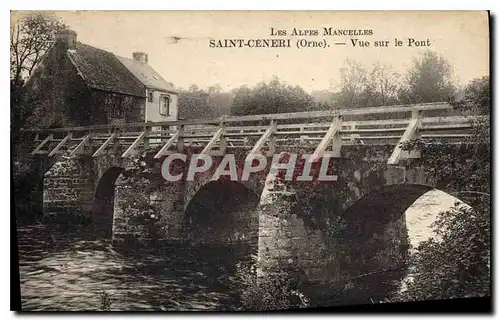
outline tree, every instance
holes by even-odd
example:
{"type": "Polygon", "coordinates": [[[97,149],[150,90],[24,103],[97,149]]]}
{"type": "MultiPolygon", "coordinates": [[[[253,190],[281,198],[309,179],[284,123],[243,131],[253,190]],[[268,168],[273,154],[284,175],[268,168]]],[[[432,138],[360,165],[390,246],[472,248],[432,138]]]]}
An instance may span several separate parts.
{"type": "Polygon", "coordinates": [[[38,211],[32,204],[39,204],[40,191],[43,171],[36,167],[39,165],[30,154],[32,146],[23,143],[27,141],[21,129],[37,121],[35,112],[41,112],[36,106],[40,102],[34,97],[30,97],[25,91],[24,85],[26,78],[30,76],[54,41],[56,33],[66,25],[54,15],[45,12],[29,14],[11,23],[10,32],[10,71],[11,93],[11,138],[13,158],[14,159],[12,168],[13,178],[13,187],[15,199],[17,218],[31,218],[38,211]]]}
{"type": "Polygon", "coordinates": [[[22,79],[30,76],[34,69],[42,59],[44,54],[50,47],[53,42],[58,31],[67,27],[55,14],[45,13],[35,13],[27,15],[12,23],[10,30],[10,60],[11,64],[10,68],[11,76],[14,85],[22,86],[22,79]]]}
{"type": "Polygon", "coordinates": [[[385,64],[376,63],[373,68],[369,76],[369,83],[368,87],[372,93],[372,99],[371,106],[381,106],[386,105],[397,104],[398,100],[397,96],[399,87],[400,75],[393,70],[392,66],[385,64]]]}
{"type": "Polygon", "coordinates": [[[182,118],[188,119],[207,118],[211,118],[215,116],[215,111],[211,107],[209,103],[209,93],[195,85],[191,85],[188,90],[181,90],[179,93],[178,99],[179,117],[182,118]]]}
{"type": "Polygon", "coordinates": [[[442,101],[448,101],[453,95],[455,91],[455,87],[452,80],[452,68],[448,61],[443,57],[432,51],[426,51],[419,57],[414,58],[413,65],[408,71],[406,75],[405,85],[400,89],[399,94],[400,99],[405,103],[420,103],[442,101]]]}
{"type": "Polygon", "coordinates": [[[371,70],[366,69],[361,63],[348,59],[340,70],[341,80],[341,87],[338,100],[339,107],[358,107],[379,106],[393,104],[397,104],[398,100],[397,95],[399,87],[399,74],[393,70],[392,66],[385,64],[376,63],[371,70]]]}
{"type": "Polygon", "coordinates": [[[463,99],[453,103],[453,104],[457,109],[465,111],[472,114],[490,114],[491,109],[490,108],[491,103],[490,98],[490,76],[485,76],[481,78],[477,78],[473,80],[465,87],[463,99]]]}
{"type": "Polygon", "coordinates": [[[23,88],[26,78],[30,76],[54,41],[58,31],[67,27],[59,18],[52,14],[43,12],[45,13],[35,13],[26,15],[11,24],[10,33],[10,68],[12,125],[14,142],[17,140],[20,128],[26,126],[29,119],[36,109],[32,106],[38,102],[28,97],[23,88]]]}
{"type": "Polygon", "coordinates": [[[368,73],[361,63],[349,59],[345,59],[344,66],[340,70],[341,84],[340,95],[338,103],[344,108],[364,106],[366,104],[362,102],[364,92],[366,97],[366,90],[368,86],[368,73]]]}
{"type": "MultiPolygon", "coordinates": [[[[338,99],[338,93],[335,93],[329,90],[318,90],[316,91],[312,91],[311,94],[314,99],[318,104],[332,106],[335,104],[338,99]]],[[[322,109],[324,108],[319,108],[322,109]]]]}
{"type": "Polygon", "coordinates": [[[223,115],[229,115],[231,110],[231,106],[233,98],[230,92],[223,92],[221,86],[217,84],[213,86],[208,87],[209,99],[210,104],[215,111],[218,116],[223,115]]]}
{"type": "MultiPolygon", "coordinates": [[[[490,212],[491,202],[491,150],[489,121],[476,123],[471,141],[473,144],[463,144],[460,148],[454,147],[447,149],[453,153],[446,152],[447,146],[442,143],[435,144],[429,143],[420,148],[427,148],[425,163],[431,169],[429,175],[438,177],[445,189],[457,191],[459,197],[467,197],[466,201],[470,206],[457,205],[448,211],[440,213],[435,224],[435,231],[440,240],[432,239],[421,243],[412,256],[411,262],[413,266],[413,280],[408,283],[406,291],[397,295],[394,299],[407,301],[437,299],[485,296],[490,296],[490,272],[491,216],[490,212]],[[459,158],[466,158],[466,162],[454,162],[459,158]]],[[[483,111],[489,108],[489,77],[484,77],[470,82],[467,88],[465,98],[455,103],[466,113],[478,107],[483,111]]]]}
{"type": "Polygon", "coordinates": [[[299,86],[291,86],[281,82],[276,76],[268,83],[260,83],[251,89],[245,86],[233,90],[234,98],[231,108],[231,114],[236,115],[266,114],[275,113],[297,112],[310,110],[314,105],[314,101],[312,97],[299,86]]]}
{"type": "MultiPolygon", "coordinates": [[[[435,226],[436,235],[442,240],[432,239],[424,242],[419,246],[412,259],[414,265],[413,280],[408,283],[406,291],[397,296],[398,300],[413,301],[487,296],[491,295],[490,288],[490,249],[491,239],[490,214],[489,204],[485,207],[481,206],[473,208],[458,205],[450,210],[440,214],[435,226]]],[[[483,206],[489,203],[489,199],[482,202],[483,206]]]]}

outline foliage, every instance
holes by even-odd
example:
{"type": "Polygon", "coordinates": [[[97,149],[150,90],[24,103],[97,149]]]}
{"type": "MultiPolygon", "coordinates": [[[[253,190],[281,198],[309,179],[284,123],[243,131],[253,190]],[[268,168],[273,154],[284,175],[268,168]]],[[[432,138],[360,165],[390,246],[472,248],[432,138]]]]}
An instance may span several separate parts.
{"type": "Polygon", "coordinates": [[[309,306],[309,299],[295,288],[290,282],[280,275],[286,275],[285,271],[277,271],[276,275],[272,277],[268,276],[257,277],[256,265],[253,262],[249,267],[238,262],[236,275],[240,278],[242,286],[241,297],[241,305],[240,310],[247,311],[261,311],[278,310],[298,308],[304,308],[309,306]]]}
{"type": "MultiPolygon", "coordinates": [[[[340,88],[337,93],[329,90],[314,91],[310,95],[299,86],[288,85],[275,76],[271,81],[259,83],[254,87],[242,86],[229,92],[224,92],[219,85],[211,86],[205,91],[193,84],[188,90],[181,90],[179,94],[179,118],[214,118],[225,114],[238,115],[245,115],[294,112],[317,110],[328,110],[332,108],[343,108],[362,107],[440,101],[447,101],[456,91],[451,79],[452,70],[450,65],[443,57],[432,51],[427,51],[420,57],[414,58],[412,66],[403,77],[389,64],[376,63],[371,68],[367,68],[359,62],[347,59],[340,71],[340,88]]],[[[472,87],[468,90],[472,92],[472,87]]]]}
{"type": "Polygon", "coordinates": [[[263,114],[280,113],[297,112],[311,110],[314,105],[314,101],[311,95],[305,92],[301,87],[297,86],[293,87],[284,83],[275,77],[268,83],[260,83],[253,88],[249,88],[245,86],[238,88],[234,90],[234,99],[231,108],[231,115],[244,115],[263,114]]]}
{"type": "MultiPolygon", "coordinates": [[[[332,106],[336,103],[338,99],[339,93],[335,93],[329,90],[319,90],[315,91],[312,91],[311,94],[313,98],[318,104],[323,105],[332,106]]],[[[324,108],[318,108],[321,109],[326,109],[324,108]]]]}
{"type": "Polygon", "coordinates": [[[54,41],[57,32],[67,26],[58,18],[53,14],[44,12],[42,13],[33,13],[25,15],[12,23],[10,30],[10,74],[11,96],[11,118],[13,133],[13,143],[17,142],[21,127],[28,127],[27,121],[36,109],[33,105],[39,103],[28,98],[23,87],[26,79],[30,76],[54,41]]]}
{"type": "Polygon", "coordinates": [[[216,110],[218,116],[223,115],[229,115],[231,111],[231,107],[233,99],[233,95],[229,92],[224,92],[220,86],[221,85],[215,85],[208,88],[209,100],[210,105],[216,110]]]}
{"type": "Polygon", "coordinates": [[[335,105],[345,108],[390,105],[442,101],[448,101],[456,91],[452,79],[452,68],[448,61],[433,51],[426,51],[419,57],[415,57],[412,66],[403,77],[393,69],[391,65],[377,63],[369,70],[359,62],[348,59],[344,62],[344,66],[340,70],[340,90],[336,98],[335,105]]]}
{"type": "Polygon", "coordinates": [[[140,188],[149,198],[140,193],[131,193],[127,194],[126,202],[123,206],[128,209],[130,214],[129,223],[132,226],[136,226],[142,228],[151,241],[156,241],[164,236],[164,226],[158,221],[162,218],[157,213],[161,213],[160,204],[157,200],[159,186],[162,182],[157,180],[152,168],[147,164],[151,164],[151,155],[141,154],[132,159],[133,165],[122,172],[122,184],[131,186],[135,188],[140,188]]]}
{"type": "Polygon", "coordinates": [[[11,24],[10,33],[10,66],[11,78],[16,85],[21,85],[22,78],[31,75],[34,69],[41,60],[44,54],[50,47],[58,31],[66,27],[64,23],[53,14],[44,12],[42,13],[34,13],[26,15],[11,24]]]}
{"type": "Polygon", "coordinates": [[[341,86],[339,104],[344,107],[356,107],[365,105],[362,101],[364,100],[362,96],[363,96],[367,88],[368,72],[360,63],[349,59],[344,62],[344,67],[340,68],[341,86]]]}
{"type": "MultiPolygon", "coordinates": [[[[463,200],[473,207],[457,204],[453,208],[439,214],[434,226],[437,239],[432,239],[422,242],[411,257],[413,279],[408,281],[407,290],[395,296],[392,300],[422,300],[491,295],[490,290],[490,248],[491,238],[490,215],[490,165],[491,149],[489,137],[490,130],[488,122],[478,122],[475,126],[471,141],[462,144],[461,148],[452,147],[447,144],[425,143],[418,141],[402,147],[407,150],[418,147],[425,151],[426,166],[431,168],[429,173],[442,182],[442,189],[456,191],[459,197],[469,196],[463,200]],[[456,159],[463,160],[458,163],[456,159]]],[[[468,113],[467,107],[485,111],[489,100],[489,82],[484,79],[471,81],[465,100],[455,103],[468,113]]]]}
{"type": "MultiPolygon", "coordinates": [[[[131,215],[129,219],[129,225],[134,226],[142,227],[146,230],[144,234],[151,238],[152,241],[155,241],[162,237],[162,230],[158,223],[160,217],[158,214],[158,209],[154,201],[150,198],[146,198],[142,195],[137,193],[132,195],[128,195],[127,199],[127,203],[132,205],[133,210],[129,210],[131,215]]],[[[148,190],[148,185],[145,185],[144,188],[148,190]]]]}
{"type": "Polygon", "coordinates": [[[490,76],[484,76],[484,77],[475,79],[470,82],[466,87],[464,96],[461,100],[452,102],[455,108],[466,113],[479,114],[490,114],[490,104],[491,106],[490,97],[490,76]]]}
{"type": "Polygon", "coordinates": [[[362,239],[348,235],[347,227],[340,219],[338,225],[331,228],[337,230],[334,234],[328,235],[328,263],[329,283],[336,292],[331,293],[328,298],[315,302],[320,306],[336,304],[336,305],[349,304],[364,304],[382,301],[388,294],[396,290],[398,283],[393,281],[399,279],[404,275],[408,256],[409,242],[404,218],[385,224],[382,229],[378,228],[366,239],[362,239]]]}
{"type": "Polygon", "coordinates": [[[397,104],[398,102],[397,92],[399,87],[400,77],[398,73],[393,70],[392,66],[385,64],[376,63],[373,68],[370,74],[368,89],[370,93],[371,100],[372,102],[368,105],[375,106],[397,104]]]}
{"type": "MultiPolygon", "coordinates": [[[[410,150],[417,148],[423,151],[425,159],[425,165],[429,170],[429,175],[436,178],[439,184],[438,188],[453,191],[472,191],[484,193],[489,193],[490,189],[490,180],[491,168],[490,159],[491,155],[490,132],[490,125],[488,120],[478,120],[473,123],[472,135],[458,147],[446,142],[424,142],[421,140],[416,140],[402,144],[403,150],[410,150]],[[455,159],[461,159],[462,161],[456,163],[455,159]]],[[[489,82],[481,80],[483,88],[479,88],[475,85],[480,81],[476,79],[469,84],[468,88],[472,88],[472,92],[467,92],[464,99],[453,103],[457,110],[468,113],[472,110],[485,110],[489,109],[489,105],[484,105],[489,103],[489,82]],[[483,93],[479,96],[477,93],[483,93]]]]}
{"type": "Polygon", "coordinates": [[[358,62],[348,59],[340,70],[341,80],[341,87],[338,96],[337,104],[343,108],[350,107],[357,107],[378,106],[398,103],[397,93],[399,86],[399,74],[394,71],[391,65],[376,63],[372,69],[368,70],[358,62]]]}
{"type": "Polygon", "coordinates": [[[208,87],[208,91],[202,89],[195,85],[193,85],[187,90],[180,90],[178,98],[179,116],[180,118],[189,119],[214,118],[229,113],[232,100],[231,93],[222,92],[221,88],[217,85],[208,87]]]}
{"type": "Polygon", "coordinates": [[[17,20],[12,21],[10,29],[10,87],[11,119],[11,138],[12,152],[14,161],[12,166],[13,182],[13,189],[16,200],[16,213],[17,219],[33,219],[41,210],[41,185],[43,172],[42,165],[36,162],[30,154],[32,148],[31,144],[22,144],[32,141],[33,137],[27,137],[21,134],[21,128],[29,127],[37,122],[37,117],[33,117],[37,102],[30,99],[26,95],[24,86],[26,78],[29,77],[53,42],[56,32],[66,26],[55,15],[45,12],[27,14],[17,20]],[[40,208],[36,208],[36,203],[40,208]]]}
{"type": "Polygon", "coordinates": [[[412,67],[407,72],[404,84],[399,91],[399,98],[404,103],[420,103],[442,101],[447,101],[452,97],[455,92],[455,87],[452,80],[452,68],[449,62],[442,56],[432,51],[428,50],[419,57],[414,58],[412,67]]]}
{"type": "Polygon", "coordinates": [[[411,262],[414,267],[412,271],[412,279],[407,284],[406,291],[399,293],[393,300],[404,301],[440,299],[485,296],[490,295],[490,219],[489,202],[485,201],[473,209],[465,205],[456,204],[453,208],[439,215],[438,220],[434,223],[436,238],[425,241],[420,244],[412,258],[411,262]]]}
{"type": "Polygon", "coordinates": [[[26,149],[31,147],[19,144],[24,141],[31,141],[31,137],[27,138],[21,135],[21,128],[29,127],[37,122],[37,117],[31,117],[38,108],[34,106],[39,102],[30,99],[26,94],[24,87],[26,77],[30,76],[34,69],[42,59],[45,53],[50,47],[58,31],[66,25],[54,15],[46,12],[41,13],[34,13],[25,15],[19,19],[12,22],[10,30],[10,68],[11,138],[13,149],[13,154],[16,161],[13,166],[14,182],[16,191],[20,191],[15,195],[24,195],[20,192],[25,189],[29,190],[33,188],[33,178],[40,175],[28,172],[33,165],[33,160],[26,149]]]}

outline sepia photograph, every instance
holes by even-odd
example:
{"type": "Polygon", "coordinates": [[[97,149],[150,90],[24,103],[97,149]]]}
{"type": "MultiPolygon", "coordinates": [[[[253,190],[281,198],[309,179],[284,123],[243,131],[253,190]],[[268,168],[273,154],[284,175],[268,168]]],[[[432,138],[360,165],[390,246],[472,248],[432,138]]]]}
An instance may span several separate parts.
{"type": "Polygon", "coordinates": [[[11,259],[11,311],[157,311],[238,311],[242,312],[403,310],[455,312],[468,310],[491,311],[491,157],[490,12],[482,11],[19,11],[10,11],[11,259]]]}

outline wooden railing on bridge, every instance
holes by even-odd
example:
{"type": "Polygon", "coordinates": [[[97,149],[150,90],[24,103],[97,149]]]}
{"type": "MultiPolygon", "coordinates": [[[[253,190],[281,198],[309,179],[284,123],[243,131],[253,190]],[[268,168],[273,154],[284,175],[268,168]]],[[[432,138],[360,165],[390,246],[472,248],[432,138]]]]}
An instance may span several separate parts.
{"type": "Polygon", "coordinates": [[[143,150],[152,149],[156,151],[155,159],[176,152],[182,152],[186,146],[199,146],[205,154],[222,155],[229,150],[237,148],[250,149],[247,159],[266,148],[269,156],[274,154],[277,147],[314,146],[315,150],[311,160],[315,161],[326,153],[334,157],[340,156],[341,145],[364,144],[396,145],[388,163],[397,164],[399,160],[408,157],[419,157],[402,151],[400,143],[418,138],[438,140],[444,139],[451,142],[462,142],[470,136],[474,121],[485,118],[485,116],[426,116],[425,112],[449,111],[453,108],[448,103],[427,103],[425,104],[405,105],[290,113],[219,117],[215,119],[200,119],[163,122],[127,123],[119,125],[100,125],[80,127],[26,130],[34,135],[34,139],[37,145],[31,154],[59,155],[69,158],[82,154],[91,154],[94,158],[108,152],[119,153],[125,158],[143,150]],[[408,114],[408,118],[393,118],[404,113],[408,114]],[[358,119],[371,117],[383,119],[358,119]]]}

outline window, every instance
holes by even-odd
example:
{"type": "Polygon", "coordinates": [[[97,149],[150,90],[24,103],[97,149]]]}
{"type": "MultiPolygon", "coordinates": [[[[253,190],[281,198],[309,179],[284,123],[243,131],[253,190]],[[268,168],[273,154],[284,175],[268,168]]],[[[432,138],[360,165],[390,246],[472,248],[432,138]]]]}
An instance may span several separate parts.
{"type": "Polygon", "coordinates": [[[150,90],[148,92],[148,100],[149,102],[153,102],[154,98],[154,91],[150,90]]]}
{"type": "Polygon", "coordinates": [[[160,115],[162,115],[166,116],[170,115],[170,101],[171,99],[169,95],[161,95],[160,98],[160,102],[159,111],[160,115]]]}
{"type": "Polygon", "coordinates": [[[111,113],[112,117],[117,118],[122,118],[123,116],[123,97],[118,95],[113,95],[111,99],[112,99],[112,109],[111,113]]]}

